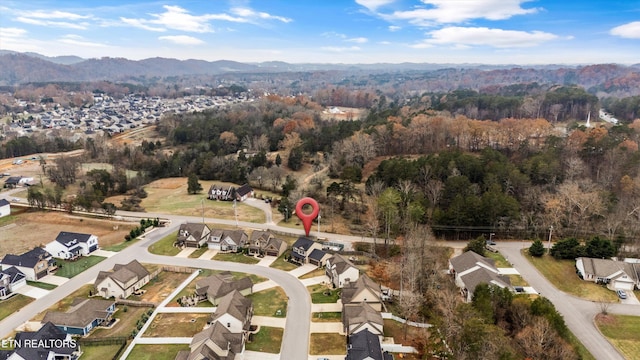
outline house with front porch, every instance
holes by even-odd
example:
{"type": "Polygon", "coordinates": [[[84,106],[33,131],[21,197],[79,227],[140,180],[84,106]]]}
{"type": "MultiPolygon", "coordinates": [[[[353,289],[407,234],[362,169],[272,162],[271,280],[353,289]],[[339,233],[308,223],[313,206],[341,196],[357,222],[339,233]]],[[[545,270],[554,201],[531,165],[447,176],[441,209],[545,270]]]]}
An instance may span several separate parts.
{"type": "Polygon", "coordinates": [[[472,300],[475,289],[478,285],[483,283],[503,288],[507,288],[513,291],[510,280],[507,276],[502,275],[495,266],[495,262],[491,259],[482,256],[472,251],[468,251],[449,260],[449,273],[454,276],[456,285],[460,288],[461,293],[467,303],[472,300]]]}
{"type": "Polygon", "coordinates": [[[61,259],[73,259],[80,256],[87,256],[92,252],[99,248],[97,235],[68,232],[64,232],[64,231],[59,233],[55,240],[45,245],[45,250],[50,253],[53,257],[61,259]]]}
{"type": "Polygon", "coordinates": [[[209,235],[211,231],[207,225],[203,223],[186,223],[180,225],[177,238],[176,243],[179,246],[199,248],[206,245],[209,239],[209,235]]]}
{"type": "Polygon", "coordinates": [[[105,298],[126,299],[135,292],[140,289],[150,281],[150,274],[148,270],[136,260],[133,260],[127,264],[118,264],[114,265],[113,271],[100,271],[94,283],[95,292],[105,298]]]}
{"type": "Polygon", "coordinates": [[[42,323],[50,322],[68,334],[86,336],[96,327],[102,324],[107,324],[111,321],[113,313],[115,312],[116,302],[112,300],[91,299],[77,298],[73,300],[70,310],[64,312],[52,311],[48,311],[45,315],[42,323]]]}
{"type": "Polygon", "coordinates": [[[374,281],[365,274],[361,274],[356,281],[349,282],[342,287],[341,298],[343,306],[350,304],[361,305],[359,304],[366,303],[378,312],[382,311],[382,291],[381,286],[374,281]]]}
{"type": "Polygon", "coordinates": [[[0,270],[0,301],[9,297],[18,289],[23,286],[27,284],[25,274],[23,273],[14,266],[12,266],[4,270],[0,270]]]}
{"type": "Polygon", "coordinates": [[[222,252],[236,252],[240,249],[240,244],[248,242],[248,237],[246,233],[242,230],[234,230],[212,229],[208,239],[207,244],[208,248],[211,249],[218,250],[222,252]]]}
{"type": "Polygon", "coordinates": [[[335,255],[327,259],[325,265],[325,272],[328,277],[335,288],[342,288],[347,283],[358,279],[360,272],[358,268],[346,258],[339,254],[335,254],[335,255]]]}
{"type": "Polygon", "coordinates": [[[37,281],[43,277],[48,275],[56,270],[55,260],[53,258],[44,248],[37,247],[29,251],[20,255],[6,254],[0,263],[0,268],[3,270],[13,267],[15,267],[26,276],[26,280],[33,281],[37,281]]]}
{"type": "Polygon", "coordinates": [[[249,255],[264,255],[277,257],[283,254],[288,247],[286,242],[281,239],[276,238],[269,230],[254,230],[249,237],[247,241],[241,244],[241,247],[246,248],[249,255]]]}
{"type": "Polygon", "coordinates": [[[291,259],[294,262],[300,265],[303,265],[309,263],[313,263],[317,266],[319,261],[320,263],[324,257],[325,253],[322,249],[322,245],[306,237],[299,237],[292,246],[291,259]],[[316,251],[314,258],[310,258],[311,254],[316,251]]]}
{"type": "Polygon", "coordinates": [[[358,304],[349,304],[343,305],[342,318],[344,333],[351,335],[366,330],[378,336],[380,341],[382,342],[384,335],[384,322],[380,311],[375,310],[371,305],[365,302],[358,304]]]}
{"type": "Polygon", "coordinates": [[[253,287],[253,283],[249,277],[244,277],[240,279],[234,279],[231,274],[221,273],[223,274],[215,274],[200,280],[196,281],[196,295],[200,298],[206,299],[215,306],[217,306],[222,298],[226,295],[234,291],[238,291],[242,295],[248,295],[252,293],[253,287]]]}
{"type": "Polygon", "coordinates": [[[252,300],[247,298],[241,294],[236,290],[234,290],[221,298],[214,314],[212,314],[211,323],[219,322],[232,332],[235,333],[246,333],[250,328],[253,311],[252,300]]]}
{"type": "Polygon", "coordinates": [[[621,261],[617,261],[610,259],[602,259],[594,258],[580,257],[576,259],[576,266],[579,276],[584,280],[606,285],[611,290],[621,289],[624,290],[633,290],[640,287],[639,278],[640,280],[640,264],[621,261]]]}

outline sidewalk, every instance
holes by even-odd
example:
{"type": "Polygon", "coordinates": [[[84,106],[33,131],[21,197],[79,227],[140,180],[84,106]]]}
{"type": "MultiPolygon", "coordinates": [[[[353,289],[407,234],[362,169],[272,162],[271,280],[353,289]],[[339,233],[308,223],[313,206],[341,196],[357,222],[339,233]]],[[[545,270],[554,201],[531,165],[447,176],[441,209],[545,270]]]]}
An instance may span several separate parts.
{"type": "Polygon", "coordinates": [[[207,249],[199,258],[199,259],[203,259],[210,260],[218,253],[218,250],[212,249],[207,249]]]}
{"type": "Polygon", "coordinates": [[[321,275],[323,276],[312,277],[314,278],[302,279],[300,280],[304,286],[317,285],[315,284],[329,283],[330,281],[329,277],[325,275],[321,275]]]}
{"type": "Polygon", "coordinates": [[[271,280],[269,280],[253,285],[253,291],[254,293],[257,292],[273,288],[274,287],[278,286],[278,285],[275,281],[271,280]]]}
{"type": "Polygon", "coordinates": [[[69,279],[64,277],[58,276],[51,274],[48,275],[40,279],[37,281],[49,284],[57,285],[58,286],[62,285],[68,281],[69,281],[69,279]]]}
{"type": "Polygon", "coordinates": [[[318,269],[318,266],[311,264],[306,264],[288,272],[295,277],[299,277],[314,270],[318,269]]]}
{"type": "Polygon", "coordinates": [[[344,328],[342,322],[311,322],[310,333],[338,333],[344,336],[344,328]]]}
{"type": "Polygon", "coordinates": [[[312,312],[341,312],[342,310],[342,303],[339,299],[338,302],[334,303],[330,303],[312,304],[311,308],[312,312]]]}
{"type": "Polygon", "coordinates": [[[183,258],[188,258],[190,254],[197,250],[196,248],[186,248],[182,250],[176,255],[174,256],[178,257],[183,258]]]}
{"type": "Polygon", "coordinates": [[[254,325],[259,325],[264,326],[284,328],[286,323],[286,318],[281,318],[262,316],[253,316],[252,319],[251,324],[254,325]]]}
{"type": "Polygon", "coordinates": [[[109,251],[101,249],[96,250],[90,255],[93,255],[100,256],[109,258],[119,253],[117,252],[109,251]]]}
{"type": "Polygon", "coordinates": [[[47,295],[50,291],[33,286],[29,285],[24,285],[14,290],[14,293],[21,294],[32,298],[39,299],[47,295]]]}
{"type": "Polygon", "coordinates": [[[269,267],[277,258],[278,257],[270,256],[263,256],[265,257],[261,258],[259,263],[256,264],[259,266],[269,267]]]}

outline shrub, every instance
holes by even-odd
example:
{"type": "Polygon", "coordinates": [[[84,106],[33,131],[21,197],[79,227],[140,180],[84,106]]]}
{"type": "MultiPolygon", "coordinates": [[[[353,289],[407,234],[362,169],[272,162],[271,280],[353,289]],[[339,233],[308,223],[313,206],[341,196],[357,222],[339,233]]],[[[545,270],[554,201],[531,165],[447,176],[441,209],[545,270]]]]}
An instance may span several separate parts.
{"type": "Polygon", "coordinates": [[[540,239],[536,239],[532,244],[529,249],[529,253],[531,256],[540,257],[544,255],[545,251],[544,245],[540,239]]]}

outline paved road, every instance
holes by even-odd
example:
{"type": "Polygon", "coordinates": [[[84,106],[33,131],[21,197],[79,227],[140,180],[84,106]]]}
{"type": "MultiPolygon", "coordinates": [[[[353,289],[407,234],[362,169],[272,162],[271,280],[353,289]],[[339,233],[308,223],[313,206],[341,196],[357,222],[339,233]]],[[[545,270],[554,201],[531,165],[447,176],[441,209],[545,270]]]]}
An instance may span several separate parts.
{"type": "MultiPolygon", "coordinates": [[[[597,360],[621,360],[625,359],[598,330],[594,324],[594,318],[601,310],[598,303],[577,298],[561,291],[554,287],[521,253],[521,249],[531,244],[527,242],[500,242],[496,247],[513,265],[519,272],[523,278],[543,296],[549,299],[563,317],[568,327],[597,360]]],[[[640,314],[640,306],[613,304],[608,310],[612,312],[629,314],[628,312],[640,314]]]]}

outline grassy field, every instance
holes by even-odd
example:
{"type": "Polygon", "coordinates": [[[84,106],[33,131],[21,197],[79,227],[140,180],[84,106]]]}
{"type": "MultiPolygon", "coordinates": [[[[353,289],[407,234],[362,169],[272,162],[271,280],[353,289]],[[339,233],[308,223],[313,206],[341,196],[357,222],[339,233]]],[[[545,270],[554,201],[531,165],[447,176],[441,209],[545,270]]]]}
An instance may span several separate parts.
{"type": "Polygon", "coordinates": [[[127,358],[129,360],[174,360],[178,352],[182,350],[189,350],[189,344],[183,344],[176,345],[172,344],[155,344],[153,345],[135,345],[131,352],[127,358]]]}
{"type": "Polygon", "coordinates": [[[143,336],[146,337],[192,337],[197,333],[203,330],[211,316],[211,314],[190,313],[161,313],[156,315],[154,319],[143,336]]]}
{"type": "Polygon", "coordinates": [[[603,315],[599,314],[596,318],[595,322],[599,329],[618,350],[628,359],[640,359],[640,317],[635,316],[617,315],[603,315]]]}
{"type": "Polygon", "coordinates": [[[217,253],[211,260],[225,261],[236,262],[246,264],[257,264],[260,260],[252,256],[247,256],[241,253],[217,253]]]}
{"type": "Polygon", "coordinates": [[[147,312],[149,308],[143,307],[126,307],[126,312],[124,306],[118,306],[117,310],[114,314],[113,317],[119,321],[110,328],[103,328],[99,327],[90,333],[89,338],[93,339],[109,337],[126,337],[131,335],[132,331],[136,329],[136,323],[141,319],[142,315],[147,312]]]}
{"type": "Polygon", "coordinates": [[[179,231],[175,231],[161,239],[162,240],[157,241],[151,245],[148,249],[152,254],[161,255],[174,256],[178,254],[181,250],[180,248],[173,246],[173,245],[177,238],[178,232],[179,231]]]}
{"type": "Polygon", "coordinates": [[[82,344],[81,348],[83,352],[81,359],[84,360],[102,360],[106,359],[111,358],[116,354],[119,349],[121,345],[92,345],[82,344]]]}
{"type": "Polygon", "coordinates": [[[310,336],[310,355],[342,355],[346,354],[346,336],[335,333],[312,333],[310,336]]]}
{"type": "Polygon", "coordinates": [[[268,290],[257,292],[247,296],[248,298],[252,299],[254,308],[254,315],[262,316],[281,317],[286,317],[287,303],[287,295],[281,287],[277,287],[268,290]]]}
{"type": "Polygon", "coordinates": [[[513,266],[505,259],[503,255],[499,253],[494,253],[486,250],[485,255],[486,257],[491,259],[495,261],[495,266],[498,268],[509,268],[513,266]]]}
{"type": "Polygon", "coordinates": [[[312,314],[312,321],[315,322],[340,322],[342,313],[340,312],[315,312],[313,313],[312,314]]]}
{"type": "Polygon", "coordinates": [[[56,288],[58,286],[57,285],[46,283],[35,281],[27,281],[27,284],[31,286],[37,287],[46,290],[52,290],[56,288]]]}
{"type": "Polygon", "coordinates": [[[290,271],[296,269],[298,266],[287,261],[283,258],[289,253],[285,251],[285,253],[276,259],[270,266],[271,267],[285,271],[290,271]]]}
{"type": "Polygon", "coordinates": [[[307,287],[311,295],[312,303],[318,304],[321,303],[336,303],[340,296],[340,289],[331,289],[326,285],[321,284],[312,285],[307,287]]]}
{"type": "Polygon", "coordinates": [[[192,252],[188,257],[191,258],[198,258],[205,253],[208,249],[208,247],[201,247],[192,252]]]}
{"type": "Polygon", "coordinates": [[[262,352],[275,354],[280,353],[281,344],[283,335],[283,329],[274,327],[261,326],[259,331],[255,334],[250,335],[251,341],[246,343],[246,350],[262,352]]]}
{"type": "MultiPolygon", "coordinates": [[[[533,257],[524,252],[525,257],[556,287],[560,290],[565,292],[588,300],[595,301],[618,302],[616,294],[612,291],[603,286],[590,282],[581,280],[576,273],[575,264],[575,260],[558,260],[548,255],[541,257],[533,257]]],[[[527,248],[522,251],[526,252],[527,248]]]]}
{"type": "Polygon", "coordinates": [[[137,238],[129,241],[124,241],[120,243],[110,246],[103,248],[104,250],[109,251],[118,252],[123,250],[129,246],[137,242],[138,240],[137,238]]]}
{"type": "Polygon", "coordinates": [[[18,311],[34,300],[33,298],[25,296],[21,294],[16,294],[7,300],[0,301],[0,320],[1,320],[9,316],[18,311]]]}
{"type": "Polygon", "coordinates": [[[106,259],[106,257],[92,255],[90,256],[84,256],[75,261],[56,259],[58,265],[58,269],[55,275],[68,278],[71,278],[102,261],[106,259]]]}

